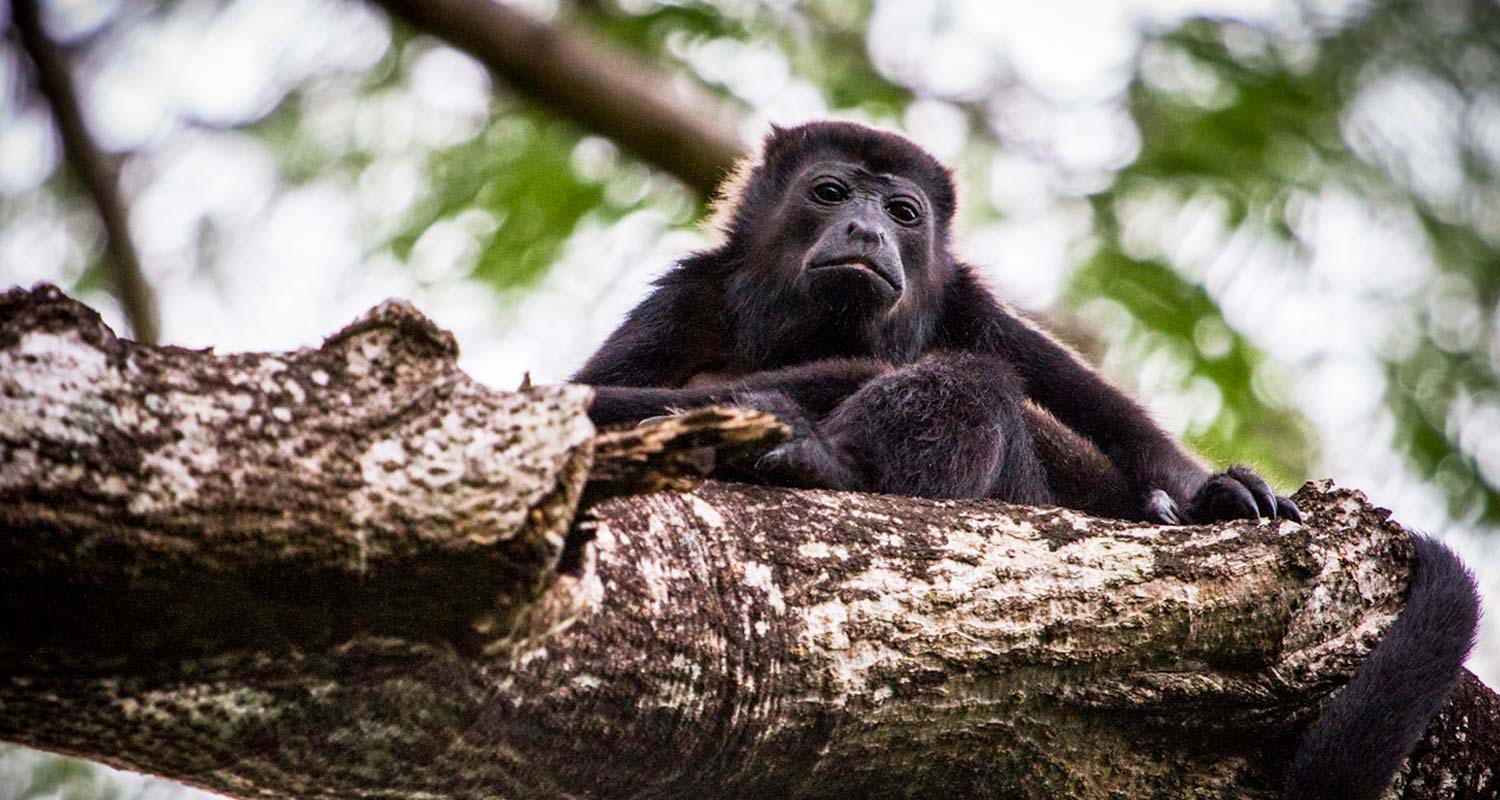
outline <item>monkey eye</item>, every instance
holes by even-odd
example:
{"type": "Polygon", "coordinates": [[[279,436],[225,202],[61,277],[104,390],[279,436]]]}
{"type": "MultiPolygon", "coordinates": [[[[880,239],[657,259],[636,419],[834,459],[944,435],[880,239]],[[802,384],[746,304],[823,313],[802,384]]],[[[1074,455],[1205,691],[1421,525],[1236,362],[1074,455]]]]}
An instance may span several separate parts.
{"type": "Polygon", "coordinates": [[[899,223],[906,225],[913,225],[921,219],[921,210],[914,202],[904,198],[895,198],[887,202],[885,207],[888,214],[899,223]]]}
{"type": "Polygon", "coordinates": [[[817,200],[824,203],[833,204],[840,203],[847,199],[849,192],[841,183],[831,180],[826,180],[818,183],[812,188],[812,196],[817,200]]]}

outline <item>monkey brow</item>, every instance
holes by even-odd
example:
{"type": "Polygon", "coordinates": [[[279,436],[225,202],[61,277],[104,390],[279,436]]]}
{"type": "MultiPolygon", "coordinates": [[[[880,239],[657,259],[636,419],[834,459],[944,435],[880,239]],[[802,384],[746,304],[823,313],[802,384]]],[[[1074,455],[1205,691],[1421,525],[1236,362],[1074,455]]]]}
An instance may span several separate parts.
{"type": "Polygon", "coordinates": [[[850,165],[851,172],[856,176],[862,179],[875,182],[894,187],[899,185],[903,180],[902,176],[886,173],[876,173],[871,171],[860,165],[850,165]]]}
{"type": "Polygon", "coordinates": [[[845,178],[879,186],[882,192],[897,191],[920,198],[919,202],[925,208],[931,206],[931,202],[920,177],[884,172],[875,172],[862,164],[846,160],[841,157],[836,156],[828,158],[812,161],[802,169],[800,176],[812,176],[832,170],[842,173],[845,178]]]}
{"type": "Polygon", "coordinates": [[[889,173],[877,173],[860,164],[840,159],[830,159],[813,165],[807,172],[812,172],[832,167],[847,172],[848,176],[894,187],[906,183],[916,183],[915,179],[900,175],[889,173]]]}

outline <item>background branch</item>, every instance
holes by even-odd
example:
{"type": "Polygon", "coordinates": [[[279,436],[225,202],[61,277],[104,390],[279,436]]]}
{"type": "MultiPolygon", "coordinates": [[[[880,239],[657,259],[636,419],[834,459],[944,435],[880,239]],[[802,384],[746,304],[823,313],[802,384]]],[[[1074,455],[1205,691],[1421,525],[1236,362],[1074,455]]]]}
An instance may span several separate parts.
{"type": "Polygon", "coordinates": [[[119,300],[136,340],[147,343],[159,342],[159,320],[153,292],[144,274],[129,228],[128,208],[119,193],[117,168],[90,135],[79,100],[78,94],[62,51],[44,30],[38,0],[14,0],[11,4],[12,19],[22,46],[35,68],[38,87],[50,107],[69,166],[84,188],[100,217],[104,230],[111,287],[119,300]]]}
{"type": "Polygon", "coordinates": [[[733,130],[723,111],[707,97],[578,26],[540,23],[503,4],[486,0],[372,0],[399,19],[471,55],[522,96],[613,141],[636,156],[679,179],[705,197],[711,195],[736,160],[747,153],[743,145],[723,131],[733,130]]]}

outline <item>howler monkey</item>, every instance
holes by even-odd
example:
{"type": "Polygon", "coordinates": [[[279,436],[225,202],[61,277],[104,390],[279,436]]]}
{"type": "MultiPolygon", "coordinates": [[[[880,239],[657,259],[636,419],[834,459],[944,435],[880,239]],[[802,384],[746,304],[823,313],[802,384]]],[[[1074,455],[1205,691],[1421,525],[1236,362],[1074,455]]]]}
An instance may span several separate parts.
{"type": "Polygon", "coordinates": [[[1164,523],[1207,522],[1235,518],[1301,516],[1293,504],[1244,467],[1213,475],[1154,423],[1143,409],[1055,341],[1005,308],[950,251],[949,228],[956,204],[948,168],[905,138],[852,123],[824,122],[775,131],[726,204],[724,244],[686,259],[666,275],[573,379],[599,388],[590,416],[600,424],[632,422],[673,409],[724,401],[764,408],[791,424],[795,437],[759,462],[760,476],[777,483],[936,497],[991,497],[1018,503],[1066,505],[1099,514],[1164,523]]]}
{"type": "MultiPolygon", "coordinates": [[[[679,262],[573,378],[597,388],[590,415],[598,424],[630,423],[679,409],[719,402],[769,410],[791,427],[793,437],[751,467],[752,477],[787,485],[1068,506],[1103,515],[1161,523],[1196,523],[1260,517],[1302,518],[1297,507],[1245,467],[1213,474],[1185,451],[1131,399],[996,299],[949,249],[955,197],[950,171],[925,151],[900,136],[852,123],[822,122],[772,131],[757,163],[745,166],[721,208],[724,242],[679,262]]],[[[1407,608],[1355,677],[1304,735],[1288,772],[1287,797],[1361,800],[1378,796],[1454,684],[1472,638],[1477,610],[1472,585],[1456,558],[1439,544],[1418,538],[1417,567],[1407,608]]]]}

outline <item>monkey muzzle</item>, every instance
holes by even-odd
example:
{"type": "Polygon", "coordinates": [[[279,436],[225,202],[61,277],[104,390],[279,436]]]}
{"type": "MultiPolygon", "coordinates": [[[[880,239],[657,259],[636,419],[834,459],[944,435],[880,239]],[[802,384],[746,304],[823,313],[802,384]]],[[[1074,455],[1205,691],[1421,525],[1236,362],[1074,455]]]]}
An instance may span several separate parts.
{"type": "Polygon", "coordinates": [[[882,242],[827,241],[832,237],[826,237],[816,244],[806,260],[806,269],[815,286],[822,284],[843,290],[874,293],[872,298],[888,304],[898,300],[904,289],[904,276],[900,260],[892,249],[882,242]]]}

